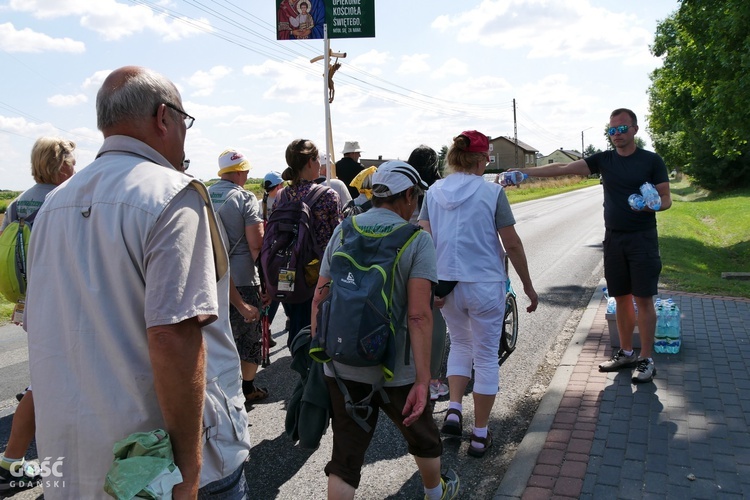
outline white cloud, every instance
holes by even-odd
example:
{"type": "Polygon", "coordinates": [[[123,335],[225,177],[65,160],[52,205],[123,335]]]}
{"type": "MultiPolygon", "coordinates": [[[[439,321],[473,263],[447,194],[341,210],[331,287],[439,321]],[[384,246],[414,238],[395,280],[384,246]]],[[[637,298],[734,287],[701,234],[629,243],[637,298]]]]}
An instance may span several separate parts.
{"type": "Polygon", "coordinates": [[[187,78],[187,84],[198,89],[191,94],[194,96],[208,96],[212,94],[215,88],[217,82],[232,72],[232,69],[228,67],[219,65],[213,67],[207,71],[198,70],[187,78]]]}
{"type": "Polygon", "coordinates": [[[145,31],[151,31],[161,36],[163,41],[176,41],[208,31],[212,30],[209,21],[204,17],[195,21],[185,18],[173,19],[144,5],[130,5],[111,0],[23,0],[11,0],[9,9],[24,12],[31,12],[36,18],[49,19],[67,16],[80,16],[80,25],[97,33],[106,40],[112,41],[145,31]]]}
{"type": "Polygon", "coordinates": [[[222,118],[233,115],[236,115],[242,112],[242,107],[234,105],[227,105],[223,106],[200,104],[186,100],[183,104],[184,108],[193,116],[198,120],[202,121],[206,119],[222,118]]]}
{"type": "Polygon", "coordinates": [[[396,71],[400,74],[415,74],[430,72],[430,67],[426,60],[431,56],[428,54],[415,54],[413,55],[405,55],[401,57],[401,63],[396,71]]]}
{"type": "Polygon", "coordinates": [[[88,98],[84,94],[68,95],[64,95],[58,94],[52,96],[47,99],[47,101],[50,105],[58,107],[71,107],[88,101],[88,98]]]}
{"type": "MultiPolygon", "coordinates": [[[[383,52],[373,49],[352,59],[350,64],[370,72],[373,66],[381,66],[389,62],[392,58],[389,52],[383,52]]],[[[348,60],[344,59],[339,61],[345,64],[348,60]]]]}
{"type": "Polygon", "coordinates": [[[468,64],[456,58],[450,58],[443,63],[439,68],[432,72],[432,76],[436,78],[442,78],[456,76],[463,76],[468,74],[469,67],[468,64]]]}
{"type": "Polygon", "coordinates": [[[96,71],[90,76],[85,79],[81,86],[84,89],[88,89],[93,87],[98,90],[98,89],[112,70],[110,69],[96,71]]]}
{"type": "Polygon", "coordinates": [[[301,69],[311,66],[308,60],[299,58],[292,63],[280,63],[268,60],[259,65],[251,65],[243,67],[243,74],[250,76],[263,78],[272,81],[263,95],[264,99],[277,100],[287,103],[320,102],[320,90],[323,83],[317,78],[313,79],[312,71],[305,71],[301,69]]]}
{"type": "Polygon", "coordinates": [[[614,57],[627,60],[633,63],[653,60],[648,51],[648,44],[652,39],[652,35],[640,25],[637,15],[614,11],[592,5],[590,0],[567,2],[544,0],[484,0],[476,7],[457,16],[438,16],[431,26],[442,33],[455,31],[457,42],[492,47],[500,47],[504,50],[526,48],[528,58],[558,58],[564,56],[581,60],[601,60],[614,57]]]}
{"type": "Polygon", "coordinates": [[[289,113],[283,112],[276,112],[266,115],[244,114],[235,116],[227,123],[218,124],[217,126],[242,128],[257,127],[255,128],[267,127],[270,125],[277,125],[288,124],[290,120],[290,116],[289,113]]]}
{"type": "Polygon", "coordinates": [[[48,35],[36,32],[28,28],[17,30],[11,22],[0,24],[0,49],[10,53],[29,53],[52,52],[85,53],[85,44],[67,37],[63,38],[54,38],[48,35]]]}

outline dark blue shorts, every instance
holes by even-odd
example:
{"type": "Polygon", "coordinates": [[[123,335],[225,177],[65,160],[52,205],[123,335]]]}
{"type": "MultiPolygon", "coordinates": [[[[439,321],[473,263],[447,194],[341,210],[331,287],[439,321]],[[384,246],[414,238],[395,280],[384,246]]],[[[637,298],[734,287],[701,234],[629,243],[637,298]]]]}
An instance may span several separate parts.
{"type": "Polygon", "coordinates": [[[620,232],[607,229],[603,243],[604,255],[604,270],[609,295],[615,297],[631,294],[638,297],[650,297],[658,294],[658,281],[662,266],[659,250],[657,228],[634,232],[620,232]]]}

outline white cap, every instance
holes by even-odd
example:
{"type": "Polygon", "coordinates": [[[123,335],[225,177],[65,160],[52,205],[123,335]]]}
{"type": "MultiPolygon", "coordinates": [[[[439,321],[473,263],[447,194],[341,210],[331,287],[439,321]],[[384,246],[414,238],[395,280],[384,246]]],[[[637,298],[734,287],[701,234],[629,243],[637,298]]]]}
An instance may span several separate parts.
{"type": "Polygon", "coordinates": [[[389,191],[381,192],[377,192],[373,189],[373,196],[380,197],[386,197],[395,195],[404,191],[413,186],[418,186],[423,190],[427,190],[428,186],[421,178],[415,168],[403,161],[396,160],[385,162],[378,167],[372,178],[372,184],[374,188],[378,185],[383,185],[387,187],[389,191]]]}

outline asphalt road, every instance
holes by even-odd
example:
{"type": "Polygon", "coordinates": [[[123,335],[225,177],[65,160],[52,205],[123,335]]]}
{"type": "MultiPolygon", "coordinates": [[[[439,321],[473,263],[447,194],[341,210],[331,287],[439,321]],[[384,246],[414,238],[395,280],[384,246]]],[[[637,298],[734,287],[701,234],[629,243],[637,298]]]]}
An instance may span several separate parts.
{"type": "MultiPolygon", "coordinates": [[[[494,435],[494,446],[482,460],[466,456],[473,413],[471,396],[464,399],[464,439],[451,438],[444,440],[443,464],[458,471],[461,481],[461,498],[491,498],[528,426],[577,324],[583,309],[601,276],[601,242],[603,238],[602,199],[601,186],[594,187],[540,200],[513,205],[517,230],[523,241],[540,304],[536,312],[527,315],[525,308],[528,304],[517,277],[511,278],[519,295],[520,337],[516,351],[501,361],[500,372],[501,389],[491,416],[490,427],[494,435]]],[[[272,393],[268,400],[249,407],[253,446],[246,474],[256,499],[326,498],[326,479],[323,469],[331,453],[331,434],[326,434],[317,450],[302,450],[289,440],[284,431],[285,405],[297,381],[297,374],[290,370],[283,316],[281,312],[271,329],[279,345],[272,350],[272,365],[258,373],[257,381],[272,393]]],[[[421,483],[413,460],[396,428],[382,415],[366,458],[358,498],[422,498],[421,483]]],[[[28,374],[25,338],[21,329],[3,327],[0,332],[0,447],[4,448],[9,431],[10,415],[15,404],[14,394],[25,386],[28,374]]],[[[435,419],[441,424],[448,405],[446,398],[435,404],[435,419]]],[[[36,498],[40,491],[32,491],[13,498],[36,498]]],[[[33,448],[27,458],[36,456],[33,448]]]]}

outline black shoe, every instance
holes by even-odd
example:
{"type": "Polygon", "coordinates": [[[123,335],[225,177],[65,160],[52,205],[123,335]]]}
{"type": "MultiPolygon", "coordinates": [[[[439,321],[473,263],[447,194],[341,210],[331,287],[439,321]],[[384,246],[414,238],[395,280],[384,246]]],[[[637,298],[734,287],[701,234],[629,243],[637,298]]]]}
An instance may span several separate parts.
{"type": "Polygon", "coordinates": [[[39,465],[35,462],[26,462],[24,459],[22,467],[23,474],[19,478],[11,474],[10,470],[0,467],[0,493],[29,489],[38,486],[42,480],[40,474],[39,465]]]}
{"type": "Polygon", "coordinates": [[[26,393],[29,389],[29,387],[28,387],[21,392],[16,394],[16,398],[19,403],[23,398],[26,393]]]}

